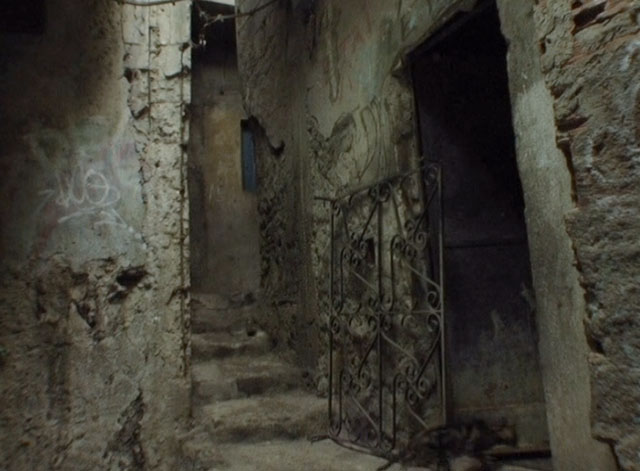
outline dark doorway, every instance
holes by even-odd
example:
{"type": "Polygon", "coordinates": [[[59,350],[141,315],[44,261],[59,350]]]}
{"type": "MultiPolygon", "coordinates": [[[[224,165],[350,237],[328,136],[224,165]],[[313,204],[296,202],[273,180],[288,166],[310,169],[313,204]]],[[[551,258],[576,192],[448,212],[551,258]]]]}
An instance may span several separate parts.
{"type": "Polygon", "coordinates": [[[445,316],[447,327],[447,351],[449,412],[452,422],[480,419],[489,422],[505,421],[516,429],[517,443],[512,452],[543,452],[548,449],[548,434],[535,328],[535,314],[522,191],[516,162],[506,64],[507,45],[501,34],[498,13],[494,2],[482,2],[476,11],[457,18],[412,55],[413,77],[418,107],[423,156],[441,162],[443,178],[445,316]]]}

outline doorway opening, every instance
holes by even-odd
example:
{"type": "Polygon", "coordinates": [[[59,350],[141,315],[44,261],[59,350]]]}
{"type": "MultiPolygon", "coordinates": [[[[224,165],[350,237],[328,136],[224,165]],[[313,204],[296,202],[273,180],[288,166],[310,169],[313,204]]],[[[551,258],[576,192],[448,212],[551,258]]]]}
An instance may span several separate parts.
{"type": "Polygon", "coordinates": [[[515,429],[516,442],[501,452],[520,455],[549,455],[549,442],[542,382],[537,347],[535,311],[522,190],[517,167],[506,61],[507,45],[501,33],[498,12],[494,1],[481,2],[475,10],[457,17],[412,54],[412,73],[417,105],[422,151],[425,158],[439,162],[442,170],[444,243],[443,247],[448,384],[448,415],[453,423],[477,420],[506,423],[515,429]]]}

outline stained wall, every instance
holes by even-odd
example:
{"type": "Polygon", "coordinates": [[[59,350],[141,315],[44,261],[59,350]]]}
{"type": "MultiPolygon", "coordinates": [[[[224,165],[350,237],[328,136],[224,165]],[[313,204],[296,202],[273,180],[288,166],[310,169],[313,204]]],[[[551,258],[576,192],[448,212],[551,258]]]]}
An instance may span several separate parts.
{"type": "MultiPolygon", "coordinates": [[[[608,444],[613,444],[621,469],[638,469],[637,406],[637,339],[635,275],[638,269],[634,238],[637,202],[634,189],[637,146],[637,58],[638,10],[634,2],[541,2],[498,2],[503,32],[509,44],[509,80],[519,170],[523,188],[532,266],[540,356],[552,450],[557,469],[615,469],[616,465],[608,444]]],[[[262,238],[288,243],[268,246],[262,253],[264,263],[280,276],[265,286],[272,299],[290,300],[292,309],[273,313],[299,352],[299,361],[316,368],[316,383],[320,392],[327,392],[322,363],[327,290],[328,213],[314,196],[333,196],[398,171],[417,157],[413,93],[404,64],[405,57],[458,11],[472,8],[475,2],[414,1],[378,2],[298,1],[274,5],[238,22],[239,60],[246,109],[264,128],[262,160],[267,183],[260,191],[261,217],[277,221],[266,228],[262,238]]],[[[238,7],[245,12],[258,5],[256,0],[243,0],[238,7]]]]}
{"type": "MultiPolygon", "coordinates": [[[[192,287],[196,292],[214,294],[223,304],[247,302],[259,298],[260,278],[259,234],[256,193],[244,189],[241,155],[241,122],[245,117],[242,101],[240,78],[238,74],[234,24],[232,20],[213,24],[204,31],[206,43],[194,50],[192,89],[189,178],[191,219],[192,287]]],[[[233,8],[222,11],[211,10],[210,15],[233,13],[233,8]]]]}
{"type": "Polygon", "coordinates": [[[179,436],[188,416],[189,381],[188,334],[188,228],[185,177],[185,105],[189,100],[189,3],[157,7],[125,7],[111,0],[53,0],[46,2],[46,27],[41,35],[3,34],[0,38],[0,258],[0,343],[2,351],[0,370],[0,469],[176,469],[180,451],[179,436]]]}

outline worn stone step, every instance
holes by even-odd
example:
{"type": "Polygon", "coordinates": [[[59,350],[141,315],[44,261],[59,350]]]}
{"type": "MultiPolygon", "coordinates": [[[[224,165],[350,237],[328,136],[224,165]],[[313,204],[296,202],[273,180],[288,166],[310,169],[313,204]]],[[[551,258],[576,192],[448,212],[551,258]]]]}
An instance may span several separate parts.
{"type": "Polygon", "coordinates": [[[191,327],[192,333],[220,332],[232,332],[240,330],[251,330],[254,324],[253,320],[257,318],[260,312],[261,308],[259,303],[253,302],[246,304],[233,302],[218,295],[212,294],[192,293],[191,306],[191,327]]]}
{"type": "Polygon", "coordinates": [[[192,334],[191,344],[192,350],[192,357],[194,361],[204,361],[215,358],[222,358],[237,355],[257,355],[267,353],[272,347],[271,341],[265,332],[257,330],[242,330],[235,333],[221,332],[215,332],[192,334]]]}
{"type": "Polygon", "coordinates": [[[222,469],[228,465],[218,447],[214,446],[207,431],[200,426],[190,431],[185,436],[181,437],[183,462],[181,469],[187,469],[195,471],[205,471],[222,469]]]}
{"type": "Polygon", "coordinates": [[[255,324],[254,319],[258,318],[258,306],[254,305],[236,308],[220,309],[214,309],[201,305],[192,305],[191,314],[191,325],[192,333],[197,334],[211,332],[236,332],[241,330],[248,331],[255,330],[255,324]]]}
{"type": "Polygon", "coordinates": [[[496,471],[545,471],[552,470],[550,459],[547,463],[543,463],[535,465],[520,465],[508,464],[500,466],[496,471]]]}
{"type": "Polygon", "coordinates": [[[299,369],[273,355],[265,355],[258,357],[242,356],[230,357],[223,360],[211,360],[206,362],[194,364],[192,370],[193,398],[196,405],[205,404],[212,401],[229,400],[263,394],[284,392],[300,386],[303,382],[302,373],[299,369]]]}
{"type": "Polygon", "coordinates": [[[298,438],[304,438],[324,433],[327,429],[327,400],[297,391],[273,396],[260,396],[219,402],[196,409],[196,419],[205,426],[215,442],[255,442],[283,438],[293,439],[298,438]]]}
{"type": "MultiPolygon", "coordinates": [[[[325,440],[313,443],[303,439],[294,441],[276,440],[258,443],[236,444],[225,444],[215,447],[225,459],[225,464],[210,469],[231,471],[374,471],[388,464],[385,459],[354,451],[340,446],[329,440],[325,440]]],[[[435,471],[434,469],[419,467],[406,467],[396,463],[389,466],[388,471],[435,471]]]]}

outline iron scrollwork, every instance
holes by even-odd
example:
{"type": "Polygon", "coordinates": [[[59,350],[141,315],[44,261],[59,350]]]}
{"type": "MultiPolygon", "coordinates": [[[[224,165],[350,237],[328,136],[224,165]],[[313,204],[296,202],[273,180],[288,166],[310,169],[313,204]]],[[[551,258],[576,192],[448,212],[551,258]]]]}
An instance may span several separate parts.
{"type": "Polygon", "coordinates": [[[331,206],[331,229],[329,306],[329,436],[336,442],[384,456],[391,456],[409,442],[413,436],[427,429],[441,425],[446,421],[442,258],[441,169],[437,163],[423,162],[419,168],[378,182],[339,198],[326,199],[331,206]]]}

